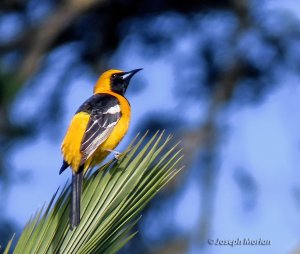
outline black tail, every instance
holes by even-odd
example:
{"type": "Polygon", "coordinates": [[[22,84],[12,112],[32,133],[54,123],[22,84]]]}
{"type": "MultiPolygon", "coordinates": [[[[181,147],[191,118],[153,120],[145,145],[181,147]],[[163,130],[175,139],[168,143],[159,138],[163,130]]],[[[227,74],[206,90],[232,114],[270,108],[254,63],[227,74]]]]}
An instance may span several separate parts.
{"type": "Polygon", "coordinates": [[[81,198],[82,186],[83,174],[83,170],[81,169],[80,168],[79,172],[75,173],[76,172],[72,172],[72,189],[71,200],[70,219],[70,226],[71,230],[78,226],[80,222],[80,206],[81,198]]]}
{"type": "Polygon", "coordinates": [[[60,169],[59,174],[60,174],[66,169],[70,166],[69,165],[64,159],[63,162],[63,163],[60,169]]]}

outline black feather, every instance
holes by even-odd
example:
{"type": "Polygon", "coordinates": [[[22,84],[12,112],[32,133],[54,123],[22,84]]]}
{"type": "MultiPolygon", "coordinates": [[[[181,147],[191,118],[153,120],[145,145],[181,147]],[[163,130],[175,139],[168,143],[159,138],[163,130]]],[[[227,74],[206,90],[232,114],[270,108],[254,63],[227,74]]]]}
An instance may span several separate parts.
{"type": "Polygon", "coordinates": [[[76,112],[77,113],[81,112],[85,112],[89,114],[97,114],[98,112],[102,112],[114,106],[119,104],[119,103],[118,99],[114,96],[109,94],[101,93],[97,93],[99,94],[95,94],[88,99],[80,106],[76,112]]]}
{"type": "Polygon", "coordinates": [[[83,167],[80,167],[79,172],[72,172],[72,187],[71,200],[70,219],[70,226],[71,230],[72,230],[79,225],[80,221],[80,212],[81,194],[82,190],[83,172],[83,167]]]}
{"type": "Polygon", "coordinates": [[[63,159],[63,163],[59,171],[59,173],[60,175],[63,171],[69,167],[69,164],[64,160],[63,159]]]}

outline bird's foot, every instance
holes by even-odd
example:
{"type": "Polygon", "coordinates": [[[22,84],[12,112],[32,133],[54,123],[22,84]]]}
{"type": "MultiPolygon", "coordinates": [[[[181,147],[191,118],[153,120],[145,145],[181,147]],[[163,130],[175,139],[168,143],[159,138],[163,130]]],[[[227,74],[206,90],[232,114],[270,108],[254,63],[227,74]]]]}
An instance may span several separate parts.
{"type": "Polygon", "coordinates": [[[117,160],[119,160],[122,154],[123,153],[114,150],[108,149],[106,149],[106,151],[111,152],[114,154],[114,158],[117,160]]]}

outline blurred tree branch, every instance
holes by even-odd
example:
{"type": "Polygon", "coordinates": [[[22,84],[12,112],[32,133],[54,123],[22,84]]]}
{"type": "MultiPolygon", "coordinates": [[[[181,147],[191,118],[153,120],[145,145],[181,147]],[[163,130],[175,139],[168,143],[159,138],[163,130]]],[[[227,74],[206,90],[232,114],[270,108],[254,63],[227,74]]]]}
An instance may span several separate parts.
{"type": "Polygon", "coordinates": [[[159,248],[154,248],[147,253],[149,254],[179,254],[186,253],[188,249],[188,239],[175,239],[173,240],[168,242],[163,246],[159,248]]]}
{"type": "MultiPolygon", "coordinates": [[[[185,158],[188,168],[194,160],[196,154],[199,150],[204,152],[202,168],[203,175],[200,179],[202,190],[202,194],[201,215],[198,228],[198,234],[195,239],[203,249],[207,246],[207,240],[211,231],[211,226],[214,214],[214,206],[216,186],[218,174],[218,147],[220,142],[219,140],[222,135],[220,132],[220,127],[218,126],[217,119],[223,107],[229,103],[239,80],[245,75],[246,67],[239,58],[235,58],[232,63],[229,63],[229,68],[217,79],[214,93],[213,94],[206,114],[206,118],[202,124],[197,129],[183,133],[183,137],[185,150],[185,158]]],[[[232,39],[232,45],[237,43],[241,32],[249,22],[249,2],[246,0],[240,1],[232,0],[233,8],[235,8],[239,18],[239,27],[232,39]]]]}
{"type": "Polygon", "coordinates": [[[27,42],[28,47],[19,69],[19,76],[21,80],[25,80],[35,73],[38,67],[40,62],[43,55],[50,47],[59,34],[83,13],[94,6],[105,2],[105,0],[66,0],[63,4],[59,5],[52,15],[42,22],[27,39],[31,39],[29,43],[27,42]]]}

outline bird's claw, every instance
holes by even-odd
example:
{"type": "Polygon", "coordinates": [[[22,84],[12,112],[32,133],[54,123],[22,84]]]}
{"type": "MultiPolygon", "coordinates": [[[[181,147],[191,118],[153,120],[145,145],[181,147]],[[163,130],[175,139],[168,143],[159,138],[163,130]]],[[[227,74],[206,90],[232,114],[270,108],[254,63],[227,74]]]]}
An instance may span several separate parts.
{"type": "Polygon", "coordinates": [[[119,160],[121,155],[122,155],[122,153],[115,151],[114,152],[114,158],[117,160],[119,160]]]}
{"type": "Polygon", "coordinates": [[[114,158],[117,160],[119,160],[122,154],[121,152],[115,151],[110,149],[106,149],[106,151],[111,152],[114,154],[114,158]]]}

